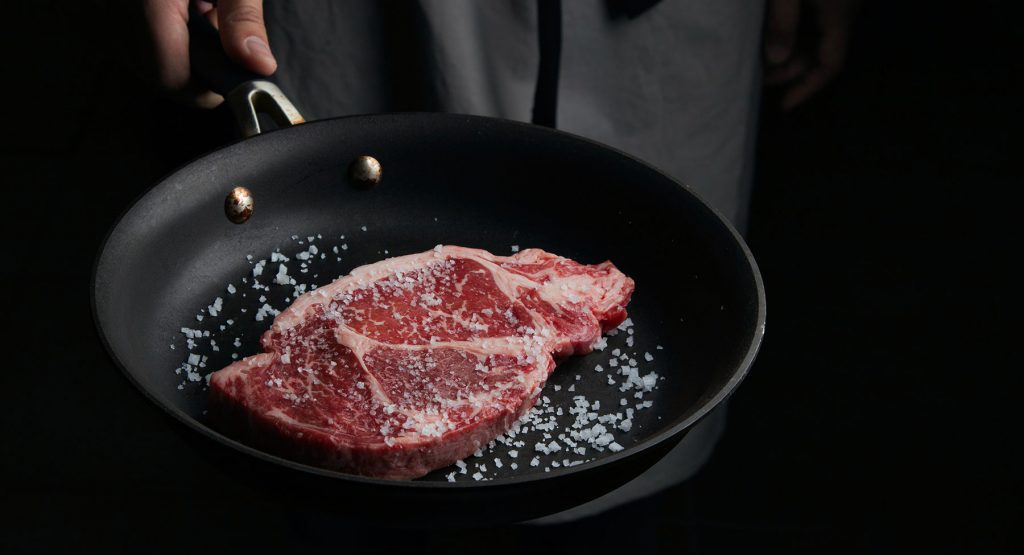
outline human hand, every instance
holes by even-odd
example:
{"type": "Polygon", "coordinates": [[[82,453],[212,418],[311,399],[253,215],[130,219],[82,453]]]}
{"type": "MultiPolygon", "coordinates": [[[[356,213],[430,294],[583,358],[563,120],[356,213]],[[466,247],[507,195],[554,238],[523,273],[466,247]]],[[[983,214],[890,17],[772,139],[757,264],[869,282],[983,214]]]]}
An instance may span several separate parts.
{"type": "MultiPolygon", "coordinates": [[[[146,23],[154,45],[157,79],[164,89],[200,107],[215,107],[223,101],[223,97],[206,89],[192,78],[189,57],[189,32],[187,26],[189,15],[189,0],[144,0],[143,4],[146,23]]],[[[208,19],[220,32],[221,43],[228,57],[244,68],[262,75],[271,75],[277,69],[277,63],[270,49],[263,17],[262,0],[221,0],[215,4],[205,0],[195,0],[198,12],[208,19]]]]}
{"type": "Polygon", "coordinates": [[[766,18],[764,53],[766,64],[764,80],[769,87],[777,87],[782,90],[781,105],[784,110],[789,110],[801,104],[825,87],[839,72],[844,64],[855,14],[860,4],[859,0],[768,0],[766,18]]]}

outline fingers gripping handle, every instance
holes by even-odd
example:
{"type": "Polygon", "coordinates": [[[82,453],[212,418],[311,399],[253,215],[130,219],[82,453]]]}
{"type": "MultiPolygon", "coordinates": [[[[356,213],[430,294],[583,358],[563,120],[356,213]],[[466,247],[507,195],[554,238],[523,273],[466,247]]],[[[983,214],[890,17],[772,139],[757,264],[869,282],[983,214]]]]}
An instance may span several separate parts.
{"type": "Polygon", "coordinates": [[[305,120],[279,87],[265,77],[243,69],[229,59],[223,50],[218,32],[193,6],[189,14],[189,40],[190,60],[193,76],[213,91],[224,96],[236,118],[242,135],[246,137],[257,135],[262,131],[258,115],[263,112],[270,116],[280,128],[303,123],[305,120]]]}

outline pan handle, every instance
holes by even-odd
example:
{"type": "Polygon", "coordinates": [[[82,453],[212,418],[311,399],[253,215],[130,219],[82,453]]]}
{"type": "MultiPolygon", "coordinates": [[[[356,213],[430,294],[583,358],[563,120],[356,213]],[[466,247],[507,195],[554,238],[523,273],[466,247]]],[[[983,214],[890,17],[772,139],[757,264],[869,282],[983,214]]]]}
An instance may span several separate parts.
{"type": "Polygon", "coordinates": [[[235,116],[241,132],[244,137],[251,137],[262,132],[261,125],[258,117],[261,112],[269,115],[280,128],[303,123],[305,120],[277,85],[267,80],[255,80],[242,83],[228,93],[226,100],[235,116]]]}
{"type": "Polygon", "coordinates": [[[303,123],[304,118],[276,84],[269,79],[241,68],[227,57],[223,50],[218,32],[190,3],[189,18],[189,39],[190,61],[193,75],[213,91],[224,96],[238,123],[240,131],[244,137],[250,137],[263,132],[259,118],[260,113],[268,114],[278,127],[286,127],[303,123]]]}

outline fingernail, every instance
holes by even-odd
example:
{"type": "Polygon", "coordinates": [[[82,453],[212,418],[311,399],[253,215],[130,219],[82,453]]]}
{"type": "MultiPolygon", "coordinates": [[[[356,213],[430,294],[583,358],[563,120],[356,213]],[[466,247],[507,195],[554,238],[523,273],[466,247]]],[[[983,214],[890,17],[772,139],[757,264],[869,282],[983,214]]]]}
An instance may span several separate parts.
{"type": "Polygon", "coordinates": [[[276,61],[267,43],[258,37],[254,36],[247,37],[243,43],[248,53],[273,64],[276,66],[276,61]]]}
{"type": "Polygon", "coordinates": [[[775,43],[766,45],[765,54],[768,61],[773,64],[778,64],[784,62],[788,58],[790,53],[789,48],[781,44],[775,43]]]}

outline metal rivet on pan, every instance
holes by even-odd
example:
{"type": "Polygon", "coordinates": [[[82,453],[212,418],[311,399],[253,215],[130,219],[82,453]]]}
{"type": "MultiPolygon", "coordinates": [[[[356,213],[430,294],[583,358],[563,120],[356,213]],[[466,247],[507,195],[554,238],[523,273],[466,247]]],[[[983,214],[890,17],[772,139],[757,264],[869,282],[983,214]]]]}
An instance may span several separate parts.
{"type": "Polygon", "coordinates": [[[244,187],[239,186],[232,189],[225,199],[224,210],[227,217],[230,221],[236,224],[240,224],[245,222],[251,217],[254,207],[254,202],[252,194],[250,190],[244,187]]]}
{"type": "Polygon", "coordinates": [[[363,186],[370,187],[374,186],[380,183],[382,179],[382,167],[379,161],[372,156],[360,156],[353,160],[349,167],[349,177],[353,183],[363,186]]]}

